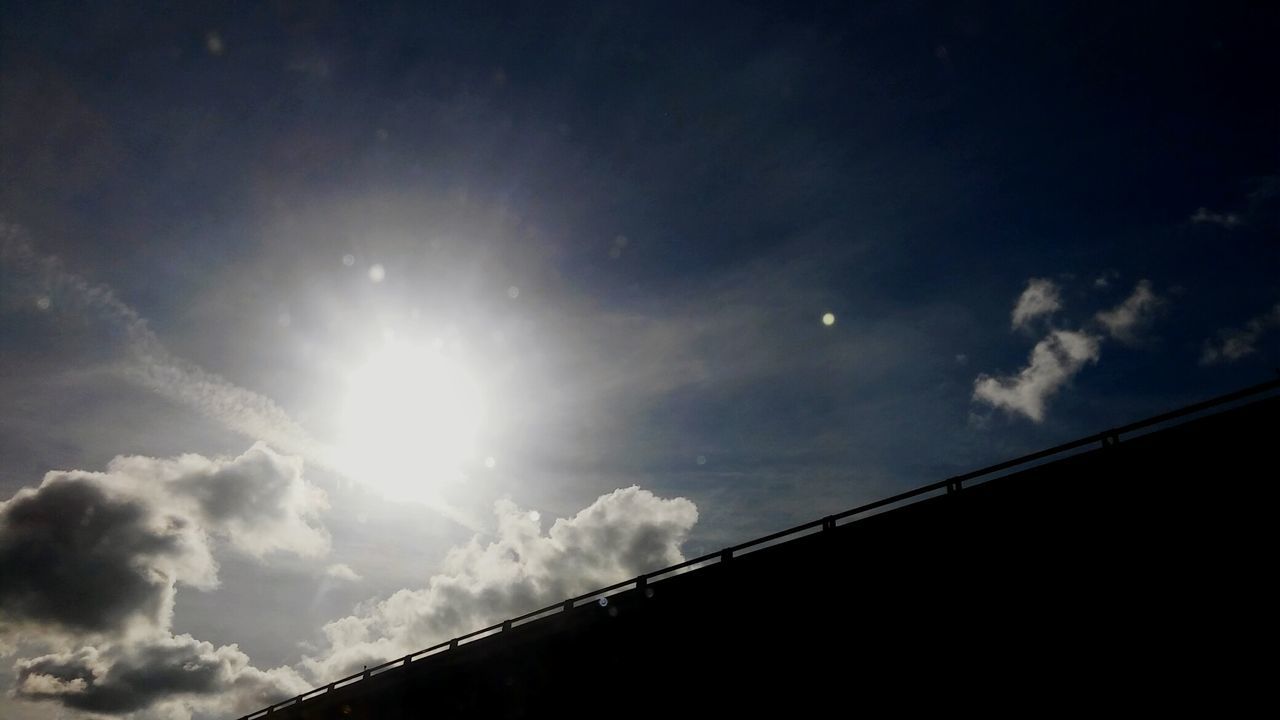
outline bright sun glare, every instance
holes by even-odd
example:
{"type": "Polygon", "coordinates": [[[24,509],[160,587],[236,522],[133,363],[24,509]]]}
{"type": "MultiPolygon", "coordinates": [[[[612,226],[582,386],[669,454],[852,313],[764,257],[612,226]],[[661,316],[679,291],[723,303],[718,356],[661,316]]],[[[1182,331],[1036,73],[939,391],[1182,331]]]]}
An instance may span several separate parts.
{"type": "Polygon", "coordinates": [[[475,460],[477,438],[485,411],[481,390],[465,367],[439,350],[391,342],[349,377],[347,396],[343,411],[344,463],[353,477],[377,489],[390,499],[428,500],[440,485],[460,478],[463,465],[475,460]]]}

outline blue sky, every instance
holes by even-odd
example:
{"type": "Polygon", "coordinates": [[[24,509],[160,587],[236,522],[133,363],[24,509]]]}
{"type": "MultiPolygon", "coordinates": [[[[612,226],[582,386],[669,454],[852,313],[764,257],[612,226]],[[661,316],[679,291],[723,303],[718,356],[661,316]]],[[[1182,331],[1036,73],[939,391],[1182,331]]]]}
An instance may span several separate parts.
{"type": "MultiPolygon", "coordinates": [[[[787,3],[681,5],[619,3],[194,5],[5,3],[0,18],[0,392],[0,585],[28,587],[0,595],[0,671],[6,716],[48,718],[65,709],[144,717],[221,716],[490,617],[1012,456],[1272,377],[1280,363],[1280,102],[1274,92],[1276,11],[1256,4],[787,3]],[[51,508],[91,514],[81,527],[151,539],[102,562],[123,574],[147,572],[135,610],[86,622],[77,607],[108,603],[111,588],[42,581],[29,565],[41,543],[19,518],[51,508]],[[130,669],[190,661],[208,671],[185,685],[143,672],[124,693],[130,669]],[[367,417],[351,409],[352,395],[383,397],[367,417]],[[354,442],[352,426],[375,429],[373,441],[354,442]]],[[[59,550],[43,562],[75,567],[85,549],[73,523],[41,522],[59,550]]]]}

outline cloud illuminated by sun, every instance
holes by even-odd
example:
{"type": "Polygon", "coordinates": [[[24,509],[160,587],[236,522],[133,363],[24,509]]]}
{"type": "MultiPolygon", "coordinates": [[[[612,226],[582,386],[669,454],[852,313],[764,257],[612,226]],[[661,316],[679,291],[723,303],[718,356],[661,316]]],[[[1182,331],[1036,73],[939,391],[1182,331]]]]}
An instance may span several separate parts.
{"type": "Polygon", "coordinates": [[[351,476],[395,500],[428,500],[442,484],[458,480],[464,466],[476,460],[478,435],[486,412],[482,391],[469,369],[459,360],[434,347],[390,341],[349,376],[346,399],[342,412],[342,463],[351,476]]]}

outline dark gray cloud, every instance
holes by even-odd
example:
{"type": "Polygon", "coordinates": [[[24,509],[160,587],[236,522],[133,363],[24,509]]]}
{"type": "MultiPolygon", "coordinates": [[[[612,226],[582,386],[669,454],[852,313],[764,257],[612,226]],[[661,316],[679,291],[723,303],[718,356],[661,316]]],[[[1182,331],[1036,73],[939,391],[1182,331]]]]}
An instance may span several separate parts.
{"type": "Polygon", "coordinates": [[[24,700],[57,702],[74,709],[107,714],[125,714],[152,707],[157,704],[182,699],[195,702],[191,707],[203,716],[247,711],[307,689],[304,681],[291,669],[260,670],[249,665],[249,658],[234,645],[217,647],[187,635],[160,636],[130,643],[84,648],[71,652],[57,653],[17,662],[15,696],[24,700]]]}
{"type": "Polygon", "coordinates": [[[91,473],[51,473],[38,489],[25,489],[0,507],[0,582],[0,607],[7,617],[39,624],[51,623],[69,631],[102,632],[121,630],[135,621],[154,627],[165,624],[172,609],[175,583],[180,581],[205,588],[214,585],[217,572],[201,530],[184,515],[167,513],[141,499],[113,494],[91,473]]]}
{"type": "Polygon", "coordinates": [[[213,538],[223,538],[227,545],[257,558],[276,550],[314,556],[327,552],[329,537],[316,520],[326,504],[324,494],[303,480],[301,459],[280,455],[259,442],[237,458],[213,459],[193,454],[165,459],[138,456],[116,457],[102,473],[75,471],[47,473],[39,487],[22,489],[0,506],[0,607],[1,633],[53,649],[83,646],[17,662],[14,698],[55,702],[72,709],[119,715],[168,704],[174,708],[164,716],[189,717],[192,711],[221,715],[248,710],[302,690],[306,683],[292,669],[261,670],[250,665],[248,657],[234,645],[218,647],[171,631],[175,595],[180,584],[209,590],[218,583],[213,538]]]}

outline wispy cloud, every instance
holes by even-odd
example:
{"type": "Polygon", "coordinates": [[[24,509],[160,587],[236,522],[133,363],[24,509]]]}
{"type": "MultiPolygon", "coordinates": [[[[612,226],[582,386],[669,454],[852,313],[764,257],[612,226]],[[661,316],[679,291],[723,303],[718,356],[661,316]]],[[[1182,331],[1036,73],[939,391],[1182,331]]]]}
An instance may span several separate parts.
{"type": "Polygon", "coordinates": [[[1095,318],[1112,338],[1127,343],[1135,341],[1139,330],[1151,321],[1157,311],[1167,302],[1154,293],[1150,282],[1144,279],[1139,281],[1132,294],[1116,307],[1096,314],[1095,318]]]}
{"type": "Polygon", "coordinates": [[[1083,332],[1055,330],[1033,348],[1026,367],[1014,375],[999,377],[980,375],[975,382],[973,397],[994,407],[1021,414],[1035,422],[1043,421],[1048,400],[1076,375],[1088,363],[1097,361],[1100,356],[1100,338],[1083,332]]]}
{"type": "Polygon", "coordinates": [[[1206,339],[1200,360],[1201,364],[1207,365],[1233,362],[1255,352],[1257,344],[1262,337],[1273,329],[1280,326],[1280,302],[1269,310],[1247,321],[1243,327],[1220,329],[1216,342],[1206,339]]]}
{"type": "Polygon", "coordinates": [[[163,396],[188,407],[251,439],[264,440],[287,452],[303,455],[307,460],[333,468],[331,453],[276,403],[264,395],[242,387],[170,352],[137,310],[118,298],[112,289],[102,284],[94,284],[68,269],[58,257],[39,254],[21,230],[11,225],[0,224],[0,262],[21,274],[32,285],[33,302],[54,311],[78,312],[120,329],[130,358],[123,371],[128,378],[163,396]]]}
{"type": "MultiPolygon", "coordinates": [[[[999,376],[979,374],[974,382],[973,400],[1025,417],[1037,423],[1044,420],[1049,399],[1057,393],[1088,364],[1098,362],[1102,342],[1109,337],[1126,343],[1134,342],[1140,329],[1147,325],[1166,301],[1155,294],[1149,281],[1145,279],[1139,281],[1131,295],[1114,308],[1096,313],[1090,327],[1073,330],[1052,328],[1033,348],[1026,365],[1016,373],[999,376]]],[[[1050,280],[1033,278],[1016,301],[1013,313],[1013,329],[1026,329],[1031,318],[1050,315],[1062,308],[1059,288],[1050,280]]],[[[1105,287],[1106,282],[1094,281],[1094,287],[1105,287]]]]}
{"type": "Polygon", "coordinates": [[[1236,213],[1220,213],[1211,211],[1205,207],[1201,207],[1189,218],[1193,223],[1202,224],[1211,224],[1220,226],[1229,229],[1237,227],[1243,223],[1243,219],[1236,213]]]}
{"type": "Polygon", "coordinates": [[[1043,278],[1031,278],[1016,302],[1012,314],[1012,329],[1020,329],[1027,328],[1030,322],[1039,317],[1050,315],[1062,308],[1060,291],[1057,285],[1051,280],[1043,278]]]}

